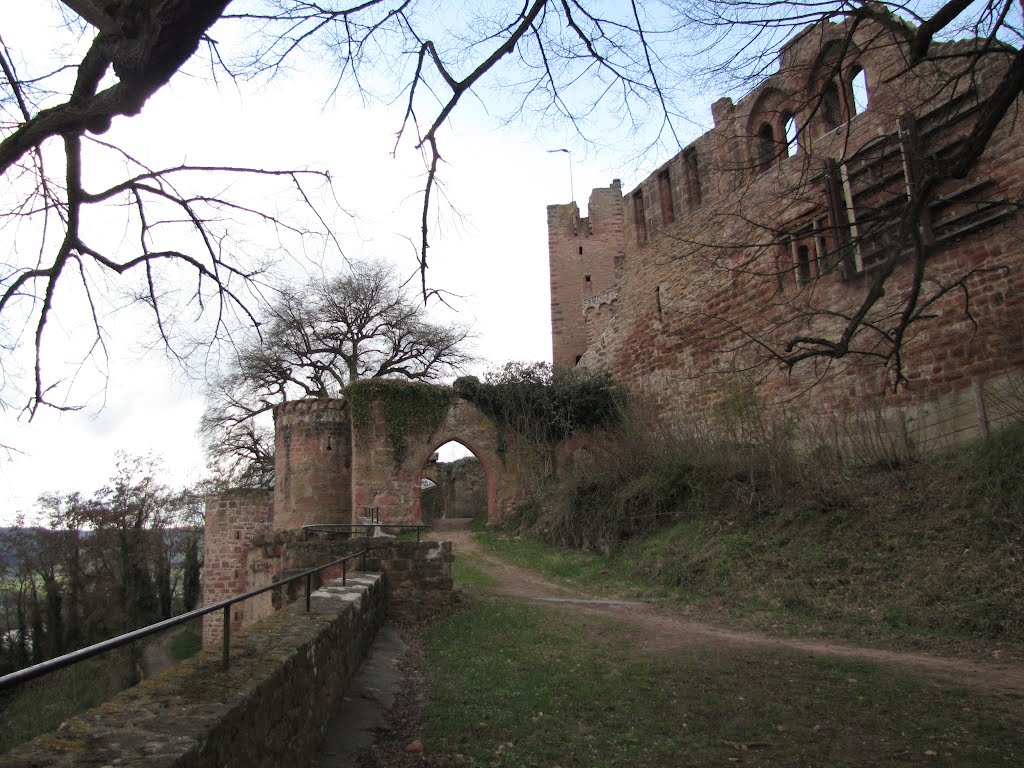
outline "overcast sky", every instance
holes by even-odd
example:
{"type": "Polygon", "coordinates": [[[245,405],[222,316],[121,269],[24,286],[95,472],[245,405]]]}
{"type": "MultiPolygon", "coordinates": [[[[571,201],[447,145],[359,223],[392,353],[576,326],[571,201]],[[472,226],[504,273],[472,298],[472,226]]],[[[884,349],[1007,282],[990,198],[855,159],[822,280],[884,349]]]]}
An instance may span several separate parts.
{"type": "MultiPolygon", "coordinates": [[[[418,237],[422,162],[408,145],[395,159],[391,154],[402,105],[367,107],[349,94],[329,99],[326,74],[312,70],[292,72],[261,88],[212,83],[192,66],[156,94],[137,118],[118,118],[104,140],[122,143],[153,164],[259,165],[265,168],[307,167],[331,171],[340,204],[358,218],[340,215],[336,224],[347,258],[387,257],[405,274],[412,274],[417,266],[410,240],[418,237]]],[[[449,291],[457,319],[471,323],[477,331],[478,373],[509,360],[551,360],[546,218],[545,206],[570,200],[570,155],[547,151],[572,145],[572,184],[583,213],[590,190],[620,177],[627,190],[666,158],[650,157],[639,171],[626,155],[568,144],[568,133],[538,135],[530,125],[499,127],[470,102],[452,120],[441,136],[445,196],[458,213],[443,208],[431,234],[429,286],[449,291]]],[[[37,494],[48,491],[94,491],[111,475],[117,450],[135,454],[152,453],[162,457],[170,484],[183,484],[199,479],[205,461],[195,432],[203,409],[202,382],[185,377],[158,353],[143,353],[135,317],[127,313],[107,323],[111,356],[106,386],[84,374],[79,391],[88,393],[86,409],[71,414],[42,410],[30,424],[16,412],[0,414],[0,442],[18,449],[0,464],[0,525],[22,512],[30,513],[37,494]]],[[[5,44],[21,46],[18,35],[47,35],[44,26],[4,27],[5,44]]],[[[449,310],[434,308],[439,319],[453,316],[449,310]]],[[[341,264],[316,265],[330,271],[341,264]]]]}

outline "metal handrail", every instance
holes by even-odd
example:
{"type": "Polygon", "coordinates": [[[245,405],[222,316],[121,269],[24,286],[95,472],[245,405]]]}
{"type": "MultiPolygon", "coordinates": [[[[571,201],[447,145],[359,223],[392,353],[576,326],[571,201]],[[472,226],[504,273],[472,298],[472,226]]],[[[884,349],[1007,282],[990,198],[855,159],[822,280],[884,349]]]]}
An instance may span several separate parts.
{"type": "Polygon", "coordinates": [[[418,543],[421,539],[421,532],[431,526],[421,523],[390,523],[378,521],[367,523],[339,523],[307,524],[302,527],[304,537],[308,531],[330,532],[334,531],[351,532],[361,529],[367,532],[373,528],[381,528],[416,529],[418,543]]]}
{"type": "Polygon", "coordinates": [[[341,563],[343,585],[347,583],[347,561],[362,556],[364,572],[366,567],[366,555],[371,548],[367,547],[360,551],[254,590],[124,634],[14,672],[0,677],[0,691],[67,667],[104,652],[112,650],[218,610],[223,610],[222,666],[225,671],[230,668],[230,607],[237,603],[301,579],[305,579],[305,610],[310,612],[312,576],[341,563]]]}

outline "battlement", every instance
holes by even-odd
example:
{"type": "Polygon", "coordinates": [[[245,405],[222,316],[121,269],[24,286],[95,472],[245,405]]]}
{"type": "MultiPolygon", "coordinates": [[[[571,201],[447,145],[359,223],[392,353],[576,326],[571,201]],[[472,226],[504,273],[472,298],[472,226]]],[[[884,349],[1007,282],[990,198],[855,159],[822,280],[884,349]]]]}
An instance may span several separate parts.
{"type": "Polygon", "coordinates": [[[856,24],[840,21],[808,26],[780,49],[778,69],[737,101],[722,97],[711,106],[714,125],[598,215],[593,201],[607,201],[606,189],[594,190],[587,231],[607,226],[605,240],[560,225],[549,229],[554,361],[607,370],[630,389],[648,394],[667,418],[713,406],[737,383],[737,371],[758,371],[758,396],[768,405],[814,400],[816,411],[865,409],[887,392],[885,406],[914,407],[945,401],[1024,364],[1019,322],[1024,313],[1024,254],[1019,245],[1019,210],[1006,202],[1024,196],[1024,134],[1015,122],[1024,111],[1019,94],[966,177],[936,181],[917,225],[934,279],[917,288],[908,247],[893,240],[923,161],[951,157],[965,144],[1013,52],[990,48],[963,72],[965,56],[981,50],[975,40],[934,43],[930,61],[908,69],[907,42],[879,23],[862,19],[856,24]],[[842,322],[853,317],[877,275],[886,274],[886,286],[852,349],[884,347],[887,341],[867,336],[898,321],[906,297],[962,279],[964,291],[944,293],[928,304],[928,321],[910,326],[900,342],[901,389],[893,395],[891,359],[852,354],[779,365],[791,339],[838,338],[842,322]],[[583,258],[593,242],[616,243],[610,282],[594,285],[594,265],[583,258]]]}

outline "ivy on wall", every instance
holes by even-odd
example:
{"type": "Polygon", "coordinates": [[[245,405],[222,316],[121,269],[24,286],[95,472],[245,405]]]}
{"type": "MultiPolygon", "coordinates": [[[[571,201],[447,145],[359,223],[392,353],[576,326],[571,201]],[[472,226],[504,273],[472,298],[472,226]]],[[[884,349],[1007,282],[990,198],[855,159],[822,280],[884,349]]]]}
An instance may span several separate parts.
{"type": "Polygon", "coordinates": [[[549,363],[525,363],[513,362],[487,374],[483,382],[472,376],[460,377],[453,384],[455,393],[478,406],[495,420],[498,426],[507,425],[528,439],[538,443],[553,445],[577,433],[607,427],[620,421],[626,393],[608,374],[575,369],[552,368],[549,363]]]}
{"type": "Polygon", "coordinates": [[[396,466],[400,465],[407,456],[410,438],[425,438],[434,432],[442,423],[455,397],[453,388],[423,383],[380,379],[367,379],[354,382],[346,388],[345,395],[349,402],[352,422],[358,440],[364,443],[370,430],[373,417],[373,403],[377,403],[396,466]]]}

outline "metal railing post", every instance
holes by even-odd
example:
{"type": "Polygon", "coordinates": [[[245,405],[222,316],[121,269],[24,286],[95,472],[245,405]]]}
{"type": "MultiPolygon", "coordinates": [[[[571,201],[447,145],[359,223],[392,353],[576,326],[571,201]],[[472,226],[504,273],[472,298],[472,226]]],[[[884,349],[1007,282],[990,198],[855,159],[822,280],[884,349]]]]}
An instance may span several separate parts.
{"type": "Polygon", "coordinates": [[[312,573],[306,575],[305,584],[305,608],[306,612],[309,612],[311,607],[311,587],[312,573]]]}
{"type": "Polygon", "coordinates": [[[368,549],[364,548],[362,552],[362,570],[365,574],[367,570],[367,555],[368,549]]]}
{"type": "Polygon", "coordinates": [[[225,605],[223,609],[223,628],[222,651],[222,667],[226,672],[230,666],[230,605],[225,605]]]}
{"type": "Polygon", "coordinates": [[[342,572],[343,570],[342,576],[343,586],[347,586],[347,559],[342,561],[342,572]]]}

